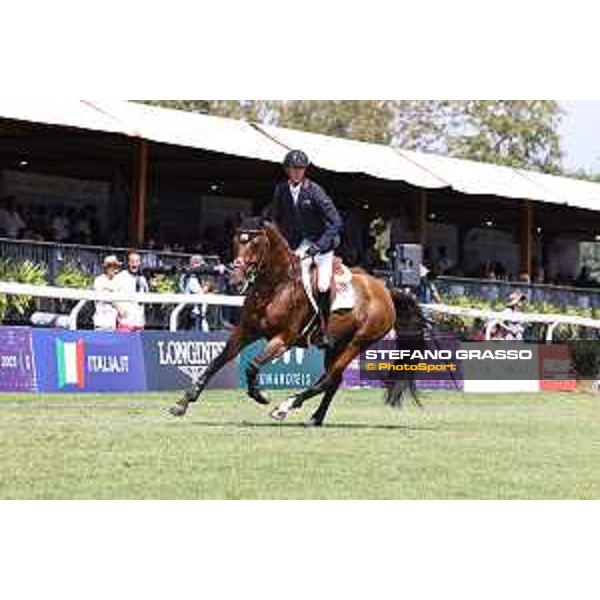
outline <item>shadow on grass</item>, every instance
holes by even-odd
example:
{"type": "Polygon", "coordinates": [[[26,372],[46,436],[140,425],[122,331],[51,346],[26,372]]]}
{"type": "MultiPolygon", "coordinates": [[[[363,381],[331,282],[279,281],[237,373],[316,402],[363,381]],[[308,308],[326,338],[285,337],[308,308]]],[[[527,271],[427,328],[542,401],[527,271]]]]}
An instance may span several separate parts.
{"type": "Polygon", "coordinates": [[[200,427],[224,427],[247,428],[272,428],[279,429],[283,428],[311,430],[378,430],[391,431],[395,430],[400,431],[438,431],[442,427],[383,424],[343,423],[328,422],[319,428],[309,427],[303,422],[287,422],[283,423],[277,422],[223,421],[187,421],[188,425],[200,427]]]}

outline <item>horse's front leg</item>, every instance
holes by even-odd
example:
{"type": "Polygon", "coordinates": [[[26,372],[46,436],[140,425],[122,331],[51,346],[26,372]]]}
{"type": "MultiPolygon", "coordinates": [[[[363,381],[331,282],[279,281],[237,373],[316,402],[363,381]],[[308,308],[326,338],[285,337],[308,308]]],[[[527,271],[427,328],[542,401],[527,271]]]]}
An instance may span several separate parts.
{"type": "Polygon", "coordinates": [[[285,420],[291,410],[301,408],[303,403],[307,400],[324,392],[327,388],[326,374],[324,374],[314,385],[289,397],[271,412],[271,417],[281,421],[285,420]]]}
{"type": "Polygon", "coordinates": [[[246,370],[247,386],[247,394],[258,403],[264,405],[269,404],[269,400],[260,390],[257,382],[260,369],[266,364],[284,354],[289,347],[287,342],[279,336],[270,340],[263,352],[251,360],[246,370]]]}
{"type": "Polygon", "coordinates": [[[234,359],[245,346],[254,341],[255,337],[250,336],[238,326],[234,328],[226,346],[191,387],[185,391],[183,397],[174,404],[169,410],[170,414],[174,416],[180,417],[186,414],[189,404],[196,402],[211,379],[230,361],[234,359]]]}

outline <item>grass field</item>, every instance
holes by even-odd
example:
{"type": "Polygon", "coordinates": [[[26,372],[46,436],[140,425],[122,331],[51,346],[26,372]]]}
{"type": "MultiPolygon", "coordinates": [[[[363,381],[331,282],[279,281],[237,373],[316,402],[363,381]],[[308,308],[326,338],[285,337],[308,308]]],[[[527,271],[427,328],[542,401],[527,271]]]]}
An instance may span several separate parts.
{"type": "MultiPolygon", "coordinates": [[[[352,390],[339,393],[324,428],[315,430],[299,426],[315,404],[294,415],[283,425],[271,421],[266,410],[246,399],[240,391],[211,391],[182,421],[171,418],[165,413],[174,395],[0,396],[0,498],[95,499],[163,498],[184,499],[322,498],[327,499],[600,498],[600,399],[580,394],[482,396],[438,393],[424,395],[425,412],[412,407],[397,412],[383,406],[379,391],[352,390]]],[[[281,391],[274,398],[283,399],[281,391]]]]}

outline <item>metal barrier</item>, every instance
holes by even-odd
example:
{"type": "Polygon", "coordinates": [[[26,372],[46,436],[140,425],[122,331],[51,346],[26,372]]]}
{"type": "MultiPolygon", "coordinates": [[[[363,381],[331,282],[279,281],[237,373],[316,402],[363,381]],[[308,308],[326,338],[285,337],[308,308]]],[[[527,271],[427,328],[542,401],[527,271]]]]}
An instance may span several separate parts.
{"type": "MultiPolygon", "coordinates": [[[[69,244],[0,238],[0,257],[20,262],[28,260],[38,264],[46,264],[50,283],[53,283],[62,266],[69,264],[73,264],[90,274],[95,275],[101,273],[103,260],[106,255],[114,254],[125,259],[128,249],[120,247],[97,246],[69,244]]],[[[172,252],[138,249],[143,265],[148,268],[181,268],[188,265],[191,254],[172,252]]],[[[220,259],[216,256],[209,255],[203,257],[207,262],[216,264],[220,259]]]]}
{"type": "MultiPolygon", "coordinates": [[[[563,309],[574,307],[585,309],[590,308],[600,308],[600,286],[595,288],[580,288],[569,286],[559,286],[495,280],[488,280],[446,276],[442,276],[435,279],[435,284],[439,292],[443,295],[450,298],[459,298],[464,297],[485,300],[491,302],[504,300],[511,292],[518,290],[525,294],[529,302],[541,304],[547,303],[563,309]]],[[[375,270],[373,274],[385,280],[388,287],[394,286],[394,273],[390,270],[375,270]]]]}

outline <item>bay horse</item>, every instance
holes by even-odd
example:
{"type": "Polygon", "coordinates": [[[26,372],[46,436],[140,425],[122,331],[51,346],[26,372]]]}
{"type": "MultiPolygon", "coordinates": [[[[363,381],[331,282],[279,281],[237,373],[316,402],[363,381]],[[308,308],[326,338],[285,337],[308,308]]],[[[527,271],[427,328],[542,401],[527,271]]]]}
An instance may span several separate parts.
{"type": "MultiPolygon", "coordinates": [[[[315,312],[302,284],[300,258],[295,255],[275,225],[255,217],[245,220],[235,234],[233,243],[235,256],[230,282],[234,285],[243,287],[246,294],[239,322],[233,329],[225,347],[194,384],[170,410],[173,416],[183,416],[191,403],[196,402],[212,377],[226,364],[237,356],[243,348],[261,338],[267,338],[266,348],[251,360],[246,372],[248,396],[264,406],[270,402],[258,387],[258,374],[261,367],[282,355],[293,346],[307,347],[311,342],[308,326],[314,319],[315,312]]],[[[413,294],[397,290],[388,290],[382,281],[355,267],[351,271],[356,300],[352,309],[332,313],[329,320],[328,333],[333,342],[325,351],[325,372],[313,386],[290,397],[271,412],[271,417],[281,420],[286,418],[290,410],[300,408],[306,400],[324,392],[322,401],[306,426],[321,426],[334,396],[340,386],[344,370],[364,347],[385,337],[391,330],[395,329],[397,346],[401,347],[404,341],[414,342],[423,338],[422,314],[413,294]]],[[[398,380],[387,388],[386,402],[393,406],[400,406],[406,393],[411,393],[417,404],[414,377],[410,371],[397,374],[398,380]]]]}

